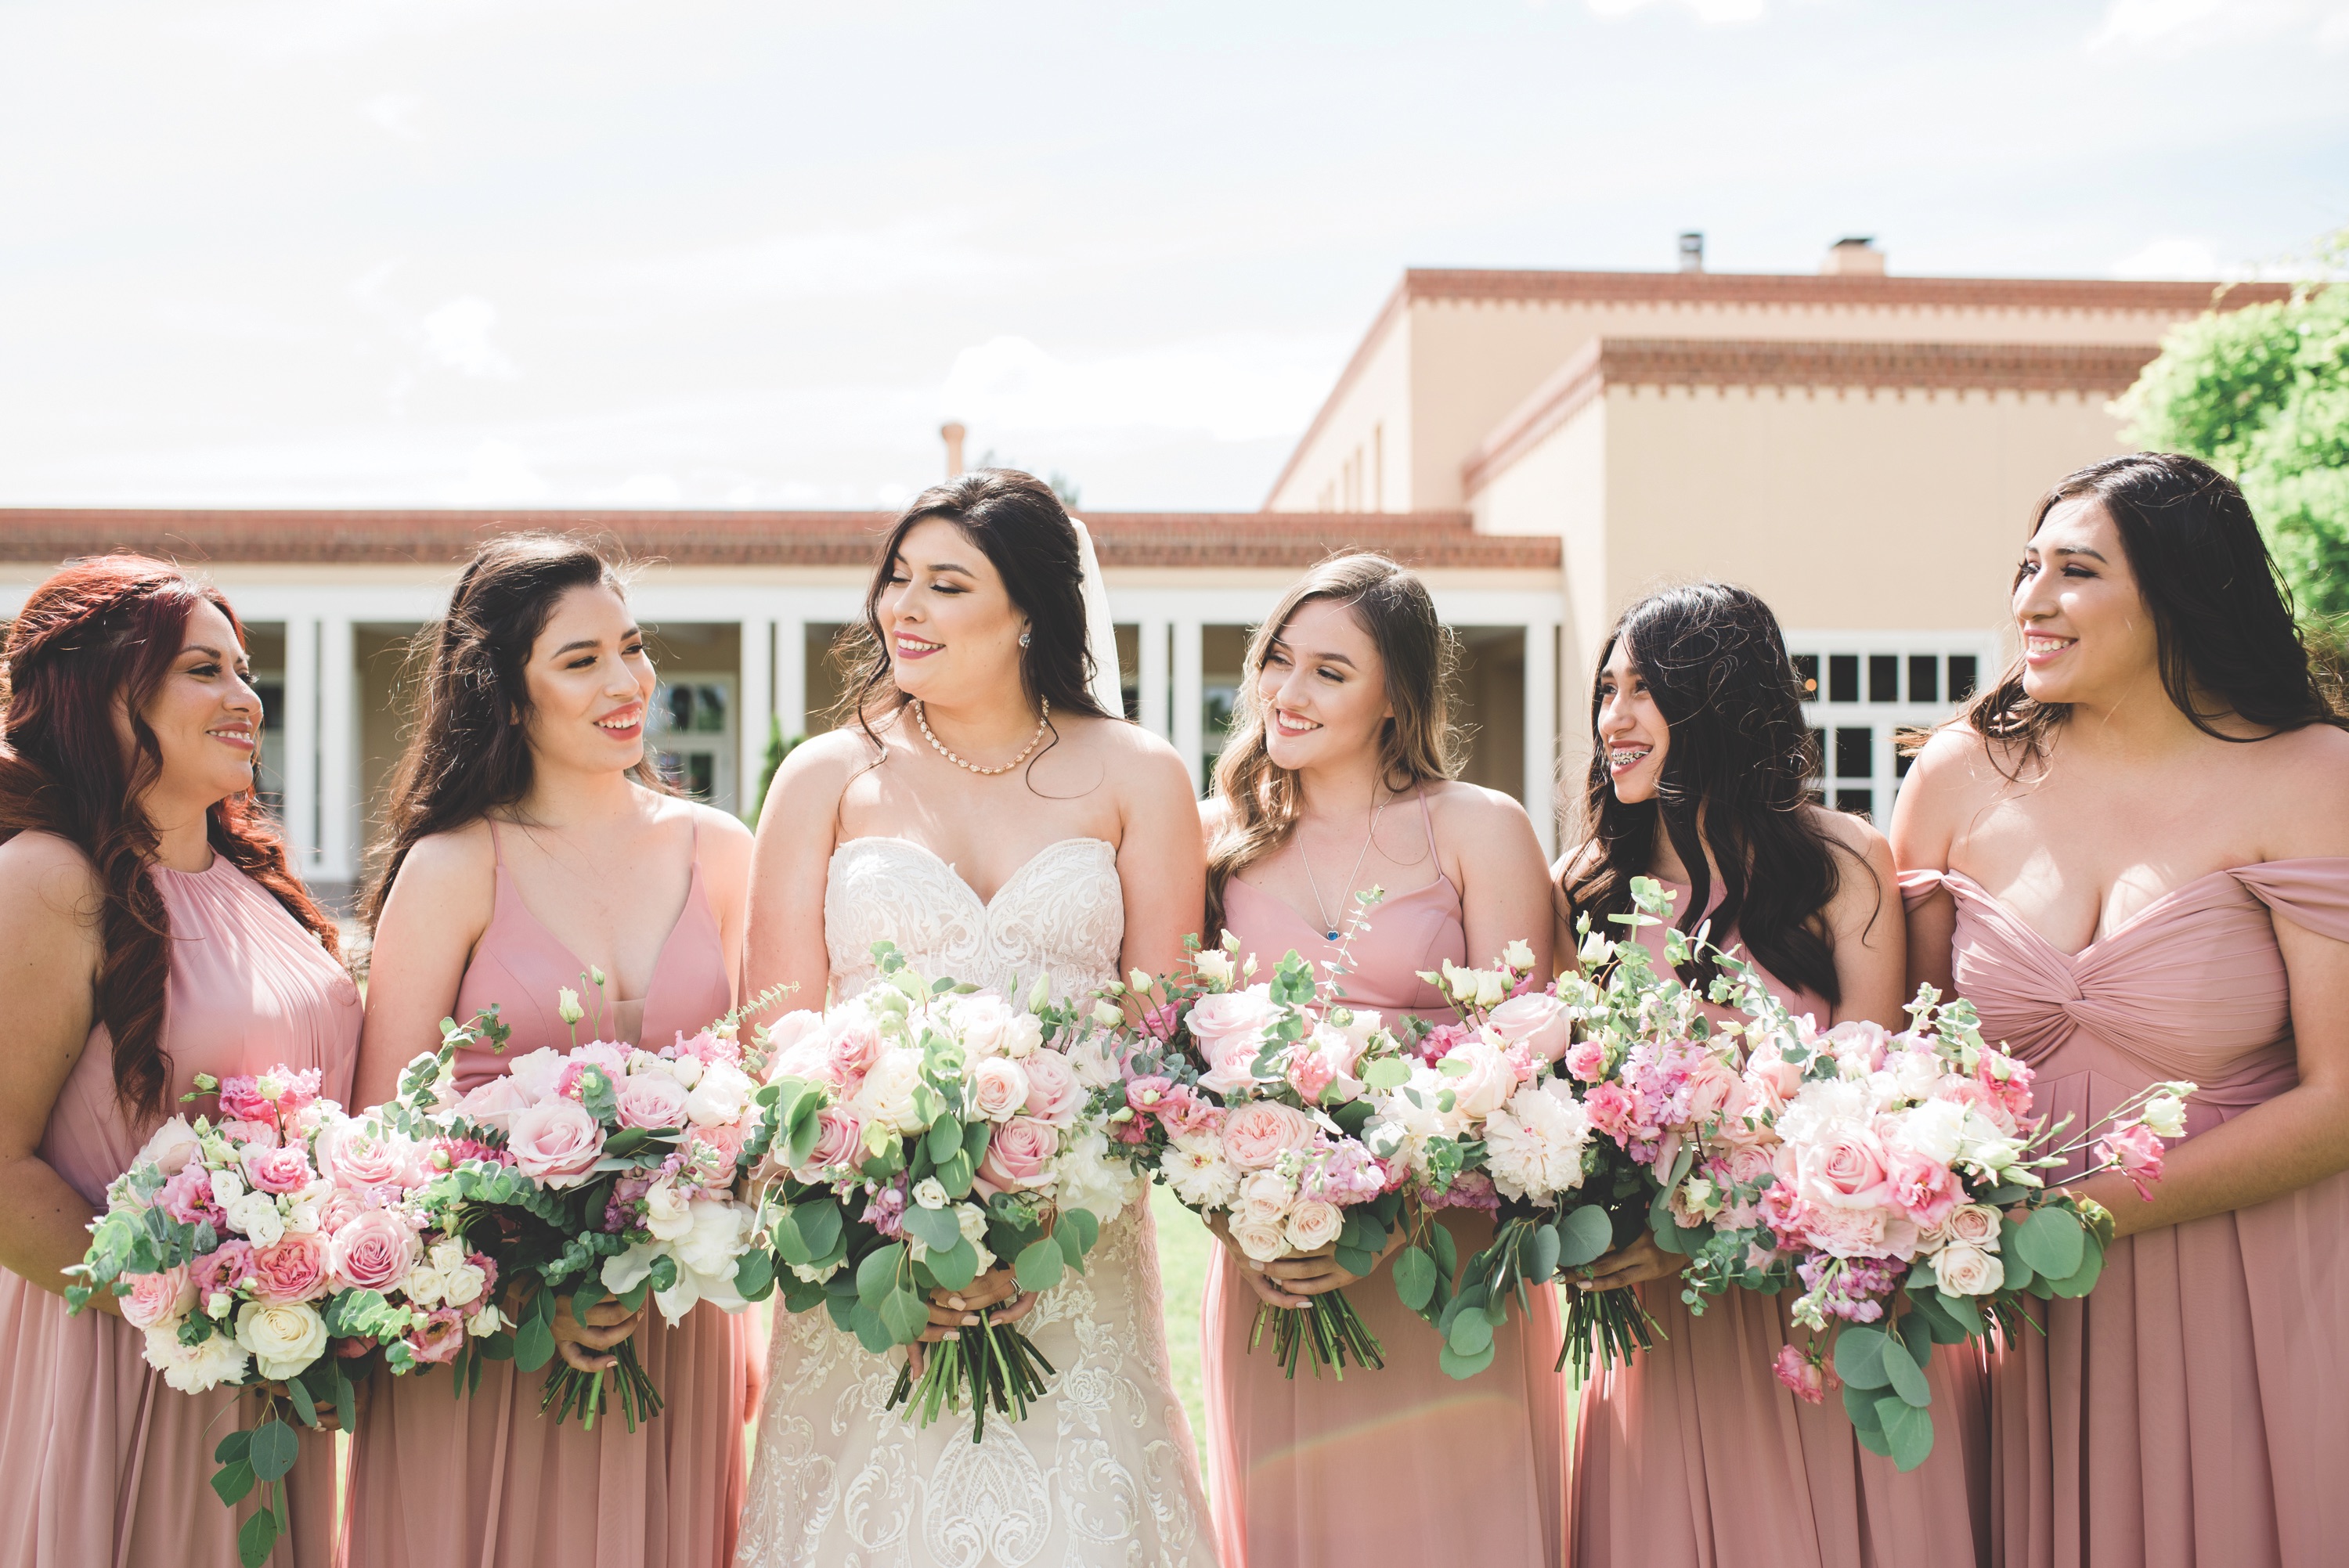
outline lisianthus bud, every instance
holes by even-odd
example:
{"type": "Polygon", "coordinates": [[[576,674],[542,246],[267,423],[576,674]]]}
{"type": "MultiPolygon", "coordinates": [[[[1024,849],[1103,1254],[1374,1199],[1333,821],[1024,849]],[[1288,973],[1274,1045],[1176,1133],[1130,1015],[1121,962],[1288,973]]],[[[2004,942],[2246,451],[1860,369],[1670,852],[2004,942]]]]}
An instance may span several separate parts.
{"type": "Polygon", "coordinates": [[[558,1016],[566,1026],[574,1026],[584,1018],[584,1012],[576,991],[565,986],[558,991],[558,1016]]]}

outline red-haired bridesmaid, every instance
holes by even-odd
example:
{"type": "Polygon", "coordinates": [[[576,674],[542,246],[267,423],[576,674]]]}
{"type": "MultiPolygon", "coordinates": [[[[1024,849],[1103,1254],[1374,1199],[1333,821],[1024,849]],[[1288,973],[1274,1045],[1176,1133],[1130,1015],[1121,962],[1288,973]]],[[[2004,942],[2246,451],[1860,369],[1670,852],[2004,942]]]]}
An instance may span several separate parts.
{"type": "Polygon", "coordinates": [[[2008,1568],[2281,1568],[2341,1561],[2349,1528],[2349,734],[2317,684],[2250,509],[2232,482],[2192,458],[2142,453],[2109,459],[2064,479],[2041,502],[2013,589],[2022,661],[1922,750],[1894,813],[1894,851],[1921,901],[1910,923],[1911,972],[1973,1000],[1984,1033],[2032,1064],[2038,1109],[2083,1125],[2157,1080],[2189,1078],[2200,1086],[2149,1198],[2115,1173],[2078,1184],[2114,1212],[2117,1239],[2089,1296],[2032,1309],[2045,1331],[2021,1334],[1992,1363],[1994,1547],[2008,1568]]]}
{"type": "MultiPolygon", "coordinates": [[[[591,1037],[661,1047],[733,1009],[751,838],[738,820],[667,791],[648,765],[645,735],[655,673],[617,573],[590,547],[544,534],[511,536],[484,546],[464,571],[431,647],[416,727],[395,778],[383,862],[366,912],[376,934],[358,1090],[369,1104],[390,1097],[404,1065],[440,1044],[439,1020],[497,1006],[512,1033],[503,1055],[468,1049],[456,1061],[459,1087],[469,1089],[504,1072],[513,1057],[573,1041],[557,1010],[561,988],[581,992],[591,1037]],[[602,991],[581,978],[593,968],[608,981],[602,991]]],[[[705,1303],[668,1327],[651,1305],[632,1315],[606,1298],[578,1317],[564,1297],[554,1327],[562,1359],[582,1371],[613,1366],[612,1349],[630,1336],[666,1407],[632,1433],[616,1413],[589,1429],[540,1414],[543,1377],[492,1362],[477,1390],[460,1402],[440,1379],[378,1377],[355,1438],[347,1540],[348,1568],[718,1568],[731,1559],[745,1480],[750,1321],[705,1303]]]]}
{"type": "MultiPolygon", "coordinates": [[[[0,1563],[14,1565],[172,1563],[229,1568],[239,1562],[235,1533],[255,1500],[231,1511],[211,1491],[213,1444],[236,1424],[236,1389],[191,1396],[168,1389],[109,1295],[68,1316],[61,1269],[80,1260],[106,1190],[202,1072],[222,1078],[283,1065],[320,1070],[326,1096],[347,1100],[360,1024],[359,995],[336,959],[336,929],[292,873],[282,841],[251,803],[263,709],[249,680],[242,629],[224,598],[159,561],[117,555],[74,564],[36,588],[7,632],[5,736],[0,740],[0,953],[9,1043],[0,1092],[0,1563]]],[[[332,1555],[336,1486],[331,1439],[309,1432],[287,1485],[292,1530],[272,1554],[274,1564],[325,1565],[332,1555]]]]}

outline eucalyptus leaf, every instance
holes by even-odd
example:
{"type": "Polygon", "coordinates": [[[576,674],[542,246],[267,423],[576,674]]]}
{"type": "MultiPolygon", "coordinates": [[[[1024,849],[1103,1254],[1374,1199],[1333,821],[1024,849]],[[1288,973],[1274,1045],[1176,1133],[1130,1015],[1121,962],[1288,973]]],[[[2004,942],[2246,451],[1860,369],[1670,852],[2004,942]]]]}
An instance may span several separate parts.
{"type": "Polygon", "coordinates": [[[909,1290],[892,1291],[885,1297],[876,1310],[878,1318],[896,1345],[912,1344],[929,1325],[927,1305],[920,1295],[909,1290]]]}
{"type": "Polygon", "coordinates": [[[1415,1245],[1404,1248],[1396,1255],[1393,1270],[1394,1282],[1399,1299],[1410,1310],[1415,1313],[1423,1311],[1433,1298],[1437,1277],[1435,1260],[1425,1248],[1415,1245]]]}
{"type": "Polygon", "coordinates": [[[2066,1209],[2052,1206],[2039,1208],[2019,1225],[2015,1233],[2015,1250],[2035,1273],[2053,1282],[2066,1279],[2079,1270],[2085,1247],[2085,1234],[2077,1219],[2066,1209]]]}
{"type": "Polygon", "coordinates": [[[1884,1433],[1897,1468],[1903,1472],[1915,1470],[1930,1456],[1933,1444],[1933,1424],[1930,1412],[1921,1407],[1909,1406],[1898,1416],[1887,1416],[1884,1433]]]}
{"type": "Polygon", "coordinates": [[[1029,1244],[1019,1253],[1014,1264],[1015,1278],[1023,1290],[1040,1293],[1059,1284],[1065,1272],[1066,1259],[1059,1244],[1048,1237],[1029,1244]]]}
{"type": "Polygon", "coordinates": [[[274,1512],[264,1510],[254,1514],[238,1532],[239,1558],[243,1568],[262,1568],[271,1555],[280,1532],[278,1520],[274,1512]]]}
{"type": "Polygon", "coordinates": [[[1557,1267],[1578,1268],[1594,1261],[1609,1251],[1613,1237],[1613,1226],[1605,1210],[1597,1204],[1586,1204],[1571,1212],[1558,1226],[1559,1250],[1557,1267]]]}
{"type": "Polygon", "coordinates": [[[281,1419],[273,1418],[260,1423],[254,1430],[247,1456],[256,1479],[265,1482],[277,1480],[289,1471],[298,1455],[298,1440],[295,1429],[281,1419]]]}
{"type": "Polygon", "coordinates": [[[1836,1372],[1846,1383],[1865,1389],[1881,1389],[1889,1384],[1891,1376],[1883,1368],[1884,1336],[1879,1330],[1859,1326],[1847,1326],[1839,1332],[1836,1340],[1833,1358],[1836,1372]]]}
{"type": "Polygon", "coordinates": [[[1920,1408],[1930,1402],[1930,1391],[1924,1374],[1910,1357],[1889,1339],[1880,1352],[1879,1365],[1888,1376],[1891,1388],[1906,1405],[1920,1408]]]}
{"type": "Polygon", "coordinates": [[[1491,1350],[1493,1343],[1493,1326],[1478,1305],[1479,1310],[1460,1310],[1454,1316],[1447,1336],[1449,1347],[1458,1356],[1471,1357],[1491,1350]]]}
{"type": "Polygon", "coordinates": [[[1488,1342],[1482,1350],[1471,1355],[1464,1355],[1456,1351],[1447,1343],[1439,1350],[1439,1364],[1441,1370],[1453,1378],[1464,1380],[1485,1371],[1495,1358],[1495,1347],[1488,1342]]]}
{"type": "Polygon", "coordinates": [[[877,1310],[883,1297],[895,1289],[897,1274],[904,1260],[905,1249],[902,1243],[892,1243],[874,1251],[860,1263],[856,1271],[857,1299],[867,1310],[877,1310]]]}

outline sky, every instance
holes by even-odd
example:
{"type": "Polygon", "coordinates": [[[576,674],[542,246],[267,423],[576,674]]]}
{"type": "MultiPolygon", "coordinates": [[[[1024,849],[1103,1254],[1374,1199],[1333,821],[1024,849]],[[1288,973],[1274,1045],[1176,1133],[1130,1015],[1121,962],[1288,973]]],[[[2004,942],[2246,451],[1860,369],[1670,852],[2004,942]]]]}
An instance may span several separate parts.
{"type": "Polygon", "coordinates": [[[2240,276],[2283,268],[2349,217],[2349,0],[1184,0],[1184,4],[928,0],[11,0],[0,8],[0,505],[893,507],[942,473],[941,420],[966,422],[971,455],[1063,474],[1094,509],[1253,509],[1405,266],[1671,268],[1679,231],[1703,230],[1712,271],[1810,272],[1836,237],[1873,234],[1899,274],[2240,276]]]}

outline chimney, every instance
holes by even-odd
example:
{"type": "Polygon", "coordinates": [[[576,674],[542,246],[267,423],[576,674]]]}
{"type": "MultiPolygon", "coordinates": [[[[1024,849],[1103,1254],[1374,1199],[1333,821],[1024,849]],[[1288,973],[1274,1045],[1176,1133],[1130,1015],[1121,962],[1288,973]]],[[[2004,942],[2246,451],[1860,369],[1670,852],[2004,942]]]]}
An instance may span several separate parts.
{"type": "Polygon", "coordinates": [[[1877,248],[1871,235],[1841,238],[1832,245],[1822,261],[1819,270],[1822,274],[1851,276],[1884,276],[1887,269],[1887,259],[1884,252],[1877,248]]]}
{"type": "Polygon", "coordinates": [[[940,433],[946,445],[947,459],[947,479],[951,480],[961,477],[965,470],[964,460],[964,442],[967,432],[965,425],[958,421],[948,421],[941,427],[940,433]]]}
{"type": "Polygon", "coordinates": [[[1702,232],[1682,232],[1678,237],[1678,256],[1679,271],[1684,273],[1698,273],[1703,271],[1703,257],[1704,237],[1702,232]]]}

